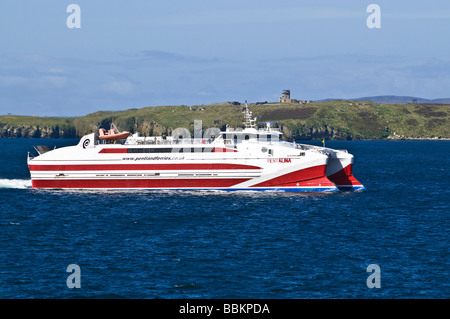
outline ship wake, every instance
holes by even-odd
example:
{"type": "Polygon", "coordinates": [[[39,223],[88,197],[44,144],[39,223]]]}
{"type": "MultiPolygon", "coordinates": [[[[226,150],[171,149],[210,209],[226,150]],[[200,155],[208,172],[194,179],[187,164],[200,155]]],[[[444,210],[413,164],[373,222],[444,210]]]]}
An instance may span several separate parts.
{"type": "Polygon", "coordinates": [[[14,189],[27,189],[32,187],[31,180],[15,179],[0,179],[0,189],[9,189],[7,188],[14,189]]]}

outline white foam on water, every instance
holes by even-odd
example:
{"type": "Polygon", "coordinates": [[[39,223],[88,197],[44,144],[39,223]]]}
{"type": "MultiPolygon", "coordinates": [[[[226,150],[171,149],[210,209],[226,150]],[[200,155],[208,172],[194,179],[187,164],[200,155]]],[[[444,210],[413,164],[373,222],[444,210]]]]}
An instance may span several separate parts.
{"type": "Polygon", "coordinates": [[[22,189],[32,188],[31,182],[31,180],[13,179],[0,179],[0,188],[5,188],[22,189]]]}

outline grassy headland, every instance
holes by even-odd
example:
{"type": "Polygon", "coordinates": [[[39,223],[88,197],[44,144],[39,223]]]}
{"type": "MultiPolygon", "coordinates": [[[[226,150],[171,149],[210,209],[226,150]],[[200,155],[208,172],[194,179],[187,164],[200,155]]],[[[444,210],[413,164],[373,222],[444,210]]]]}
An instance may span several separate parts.
{"type": "MultiPolygon", "coordinates": [[[[316,102],[305,104],[248,104],[254,116],[259,116],[258,121],[277,121],[286,139],[375,139],[402,138],[413,139],[450,138],[450,105],[430,104],[381,104],[377,102],[339,101],[316,102]]],[[[100,127],[109,128],[111,121],[122,131],[139,132],[143,136],[169,134],[178,127],[190,129],[192,135],[194,120],[202,120],[203,130],[212,127],[224,128],[227,123],[233,127],[242,126],[243,119],[242,106],[230,104],[226,102],[196,106],[167,106],[149,107],[119,111],[102,111],[79,117],[38,117],[9,115],[0,117],[0,137],[78,137],[91,132],[97,132],[100,127]]]]}

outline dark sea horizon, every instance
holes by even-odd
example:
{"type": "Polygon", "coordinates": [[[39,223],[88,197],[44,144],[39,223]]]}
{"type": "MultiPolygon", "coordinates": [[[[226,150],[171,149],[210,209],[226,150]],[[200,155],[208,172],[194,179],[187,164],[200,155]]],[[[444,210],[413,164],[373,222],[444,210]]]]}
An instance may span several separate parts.
{"type": "MultiPolygon", "coordinates": [[[[49,190],[32,189],[26,159],[28,151],[34,153],[33,145],[65,146],[78,143],[78,139],[19,139],[0,139],[2,154],[0,161],[0,299],[128,298],[161,299],[348,299],[402,299],[407,298],[446,299],[450,297],[449,263],[450,141],[327,141],[327,147],[347,150],[355,156],[354,175],[368,190],[361,192],[341,192],[329,194],[264,192],[99,191],[49,190]],[[68,288],[69,265],[78,265],[80,288],[68,288]],[[370,265],[377,265],[380,271],[377,278],[381,288],[369,288],[370,265]]],[[[321,141],[298,141],[318,145],[321,141]]]]}

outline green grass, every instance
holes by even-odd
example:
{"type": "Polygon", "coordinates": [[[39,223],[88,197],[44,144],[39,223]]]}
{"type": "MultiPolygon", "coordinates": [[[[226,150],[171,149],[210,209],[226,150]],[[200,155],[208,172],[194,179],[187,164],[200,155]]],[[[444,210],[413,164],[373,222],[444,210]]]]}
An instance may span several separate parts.
{"type": "MultiPolygon", "coordinates": [[[[435,137],[450,138],[450,105],[422,104],[382,104],[369,102],[343,101],[329,101],[304,104],[280,104],[248,105],[254,116],[260,116],[259,121],[277,121],[285,134],[285,138],[320,138],[325,137],[333,139],[382,139],[393,135],[411,138],[431,138],[435,137]]],[[[0,117],[0,129],[7,127],[25,127],[71,129],[78,136],[97,131],[99,127],[109,128],[111,121],[121,130],[126,130],[132,132],[139,132],[143,135],[162,134],[169,134],[177,127],[188,128],[192,133],[194,120],[202,120],[203,130],[212,127],[224,128],[227,123],[233,127],[242,126],[243,119],[242,106],[236,106],[225,103],[213,103],[215,104],[192,106],[169,106],[149,107],[112,112],[95,112],[82,117],[38,117],[9,115],[0,117]]]]}

